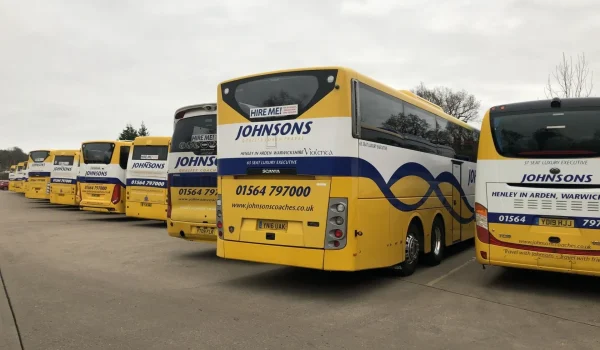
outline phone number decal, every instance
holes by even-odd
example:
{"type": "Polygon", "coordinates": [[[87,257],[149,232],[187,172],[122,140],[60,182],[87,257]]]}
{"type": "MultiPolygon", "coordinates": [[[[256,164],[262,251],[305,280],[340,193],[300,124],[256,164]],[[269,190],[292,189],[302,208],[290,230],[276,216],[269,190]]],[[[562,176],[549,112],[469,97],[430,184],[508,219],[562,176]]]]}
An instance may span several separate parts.
{"type": "Polygon", "coordinates": [[[211,188],[201,189],[203,188],[198,189],[194,188],[195,189],[189,188],[180,188],[178,192],[179,195],[183,195],[194,196],[199,195],[212,196],[217,194],[217,189],[215,188],[211,188]]]}
{"type": "Polygon", "coordinates": [[[311,194],[311,186],[253,186],[241,185],[236,188],[236,195],[255,196],[274,196],[307,197],[311,194]]]}

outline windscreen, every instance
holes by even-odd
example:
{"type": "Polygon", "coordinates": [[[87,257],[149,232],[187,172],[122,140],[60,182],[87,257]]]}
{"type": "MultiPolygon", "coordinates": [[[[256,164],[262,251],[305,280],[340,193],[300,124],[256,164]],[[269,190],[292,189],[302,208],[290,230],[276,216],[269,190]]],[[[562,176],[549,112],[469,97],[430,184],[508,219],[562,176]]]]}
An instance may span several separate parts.
{"type": "Polygon", "coordinates": [[[552,111],[512,114],[501,114],[491,117],[492,132],[496,149],[500,155],[507,157],[522,158],[563,158],[596,157],[600,155],[600,110],[552,110],[552,111]]]}
{"type": "Polygon", "coordinates": [[[254,108],[285,106],[295,106],[296,110],[305,108],[314,96],[319,86],[316,76],[306,75],[304,76],[295,76],[273,77],[255,80],[238,85],[235,91],[235,99],[242,111],[251,117],[256,116],[250,113],[254,108]]]}
{"type": "Polygon", "coordinates": [[[74,161],[74,156],[55,156],[53,165],[65,165],[65,166],[69,165],[73,165],[74,161]]]}
{"type": "Polygon", "coordinates": [[[115,143],[87,143],[82,145],[83,159],[85,164],[109,164],[112,158],[112,155],[115,147],[115,143]]]}
{"type": "Polygon", "coordinates": [[[337,70],[310,70],[296,72],[278,73],[242,79],[222,84],[222,97],[225,102],[243,116],[252,121],[263,121],[289,119],[296,118],[307,110],[333,90],[336,85],[337,70]]]}
{"type": "Polygon", "coordinates": [[[192,152],[197,155],[217,155],[217,145],[216,132],[217,124],[216,115],[211,115],[206,115],[183,118],[177,121],[172,139],[171,148],[171,152],[192,152]]]}
{"type": "Polygon", "coordinates": [[[155,160],[159,160],[163,161],[167,160],[168,154],[168,146],[134,146],[133,151],[132,160],[146,160],[150,161],[155,160]]]}
{"type": "Polygon", "coordinates": [[[50,152],[48,151],[31,151],[29,155],[32,160],[36,163],[40,162],[44,162],[47,157],[49,156],[50,152]]]}
{"type": "Polygon", "coordinates": [[[18,166],[17,168],[17,172],[18,170],[19,172],[23,170],[23,166],[18,166]]]}

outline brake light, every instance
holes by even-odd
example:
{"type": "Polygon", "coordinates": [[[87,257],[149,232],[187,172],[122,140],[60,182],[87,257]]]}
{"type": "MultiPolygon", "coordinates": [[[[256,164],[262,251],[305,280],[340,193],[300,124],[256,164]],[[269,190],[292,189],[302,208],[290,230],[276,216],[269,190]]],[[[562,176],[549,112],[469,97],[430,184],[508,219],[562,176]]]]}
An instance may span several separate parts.
{"type": "Polygon", "coordinates": [[[168,176],[167,179],[167,191],[166,195],[167,207],[167,218],[171,219],[171,210],[172,212],[171,199],[170,192],[171,188],[170,181],[170,176],[168,176]]]}
{"type": "MultiPolygon", "coordinates": [[[[216,217],[217,222],[216,225],[218,230],[218,234],[219,238],[224,239],[223,221],[222,208],[222,198],[220,194],[217,195],[216,205],[216,209],[217,219],[216,217]]],[[[231,229],[230,232],[232,232],[231,229]]]]}
{"type": "Polygon", "coordinates": [[[325,249],[341,249],[345,247],[347,243],[347,219],[348,215],[347,210],[347,198],[330,198],[329,203],[329,208],[327,218],[327,222],[325,242],[325,249]]]}
{"type": "Polygon", "coordinates": [[[115,205],[119,203],[121,199],[121,186],[118,184],[117,183],[114,187],[111,199],[112,204],[116,204],[115,205]]]}
{"type": "Polygon", "coordinates": [[[479,203],[475,203],[475,209],[476,227],[478,239],[483,243],[489,243],[490,239],[489,235],[488,222],[488,213],[487,208],[479,203]]]}

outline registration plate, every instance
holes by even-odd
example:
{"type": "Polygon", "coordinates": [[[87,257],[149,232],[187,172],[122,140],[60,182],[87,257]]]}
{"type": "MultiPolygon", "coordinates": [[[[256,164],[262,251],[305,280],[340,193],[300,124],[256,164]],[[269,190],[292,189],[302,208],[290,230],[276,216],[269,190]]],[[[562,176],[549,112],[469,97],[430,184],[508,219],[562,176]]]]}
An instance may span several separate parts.
{"type": "Polygon", "coordinates": [[[558,227],[562,227],[573,228],[574,226],[574,220],[568,219],[546,218],[540,218],[538,224],[540,226],[558,227]]]}
{"type": "Polygon", "coordinates": [[[260,230],[269,230],[286,231],[288,227],[288,223],[283,221],[258,220],[257,223],[257,228],[260,230]]]}
{"type": "Polygon", "coordinates": [[[92,197],[99,197],[102,195],[98,194],[92,194],[92,197]]]}
{"type": "Polygon", "coordinates": [[[213,235],[214,233],[214,229],[210,227],[197,227],[197,233],[200,234],[209,235],[213,235]]]}
{"type": "Polygon", "coordinates": [[[152,207],[152,204],[150,203],[141,203],[141,206],[144,207],[152,207]]]}

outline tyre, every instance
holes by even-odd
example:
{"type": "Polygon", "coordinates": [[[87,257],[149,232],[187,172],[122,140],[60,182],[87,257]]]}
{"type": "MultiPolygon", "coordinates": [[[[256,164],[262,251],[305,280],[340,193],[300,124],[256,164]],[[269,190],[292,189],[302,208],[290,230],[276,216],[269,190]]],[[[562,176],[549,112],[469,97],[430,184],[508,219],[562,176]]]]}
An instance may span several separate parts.
{"type": "Polygon", "coordinates": [[[434,221],[431,232],[431,251],[425,255],[424,260],[427,265],[434,266],[439,265],[443,259],[445,246],[445,232],[443,222],[441,219],[437,218],[434,221]]]}
{"type": "Polygon", "coordinates": [[[411,224],[408,229],[406,236],[405,245],[405,260],[398,264],[393,267],[394,271],[401,276],[409,276],[413,274],[418,264],[419,259],[419,255],[420,245],[419,238],[421,233],[419,228],[416,224],[411,224]]]}

